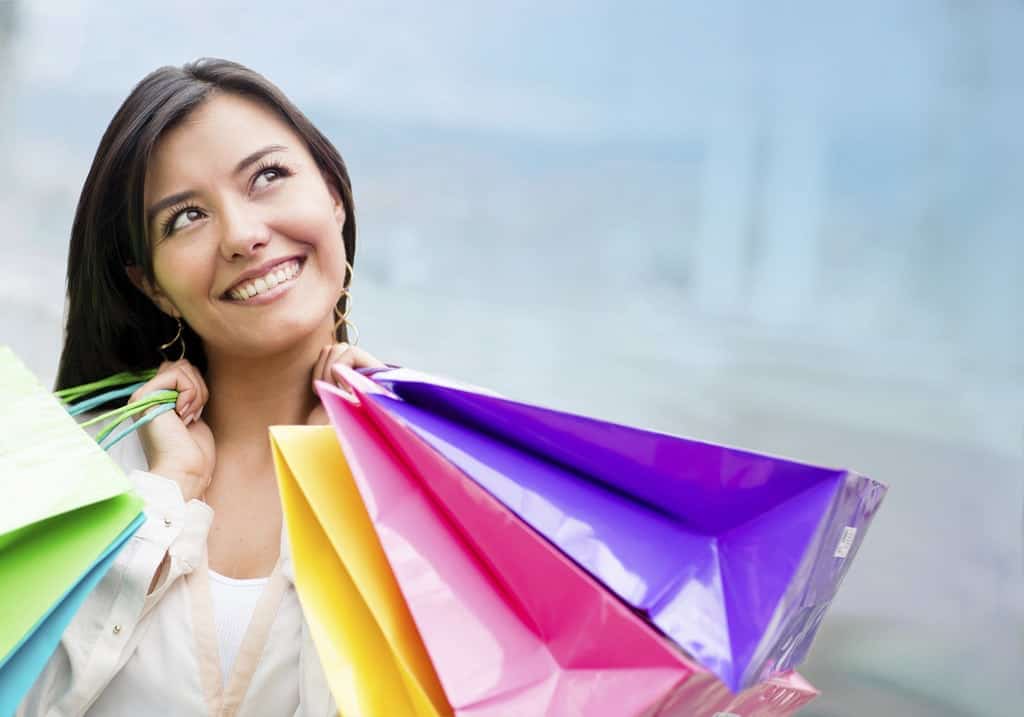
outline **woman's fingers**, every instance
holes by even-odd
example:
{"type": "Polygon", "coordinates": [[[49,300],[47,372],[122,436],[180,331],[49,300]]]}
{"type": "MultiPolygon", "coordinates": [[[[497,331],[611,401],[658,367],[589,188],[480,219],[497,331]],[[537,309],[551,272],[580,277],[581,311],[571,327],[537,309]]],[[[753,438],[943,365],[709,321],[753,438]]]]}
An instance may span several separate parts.
{"type": "Polygon", "coordinates": [[[385,364],[364,350],[358,347],[345,344],[337,345],[344,348],[339,354],[336,361],[331,363],[343,363],[347,366],[354,369],[367,368],[378,368],[387,367],[385,364]]]}
{"type": "MultiPolygon", "coordinates": [[[[387,366],[363,349],[343,343],[325,345],[321,350],[313,370],[312,377],[314,383],[319,380],[339,387],[347,391],[351,388],[335,373],[335,367],[341,364],[354,369],[365,368],[379,368],[387,366]]],[[[318,403],[308,418],[307,423],[311,425],[327,423],[327,415],[322,406],[318,403]]]]}
{"type": "Polygon", "coordinates": [[[156,375],[132,395],[131,401],[137,401],[158,390],[175,390],[179,394],[175,403],[175,412],[187,425],[197,419],[209,396],[205,383],[197,369],[186,360],[162,363],[156,375]]]}
{"type": "Polygon", "coordinates": [[[209,391],[202,376],[196,367],[186,361],[184,368],[191,380],[196,390],[195,395],[190,404],[190,415],[197,421],[200,417],[203,409],[209,398],[209,391]]]}
{"type": "Polygon", "coordinates": [[[170,374],[170,379],[175,383],[171,388],[178,391],[179,395],[176,404],[177,413],[187,425],[195,419],[195,414],[199,404],[199,391],[195,379],[190,371],[191,365],[181,360],[170,365],[166,371],[170,374]]]}
{"type": "Polygon", "coordinates": [[[354,369],[387,367],[385,364],[361,348],[343,342],[327,345],[322,348],[313,372],[313,381],[320,380],[345,388],[349,388],[335,375],[334,366],[341,364],[354,369]]]}
{"type": "Polygon", "coordinates": [[[361,348],[344,343],[336,345],[330,356],[326,371],[327,375],[324,380],[337,383],[334,371],[334,366],[341,364],[353,369],[386,367],[386,365],[361,348]]]}
{"type": "Polygon", "coordinates": [[[352,369],[375,368],[382,368],[387,366],[364,350],[357,347],[347,346],[345,350],[339,355],[337,360],[332,362],[328,369],[330,373],[329,381],[346,390],[351,391],[351,387],[341,376],[337,368],[340,364],[352,369]]]}
{"type": "Polygon", "coordinates": [[[328,353],[327,360],[323,369],[323,373],[321,380],[330,383],[336,383],[333,375],[332,368],[336,363],[343,363],[350,364],[352,348],[348,343],[343,342],[333,345],[328,353]]]}

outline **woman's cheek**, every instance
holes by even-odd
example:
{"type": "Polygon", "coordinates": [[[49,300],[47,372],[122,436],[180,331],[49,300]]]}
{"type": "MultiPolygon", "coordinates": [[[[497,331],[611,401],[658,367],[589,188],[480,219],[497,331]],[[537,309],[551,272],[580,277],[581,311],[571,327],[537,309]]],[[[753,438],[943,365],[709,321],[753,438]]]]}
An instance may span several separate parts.
{"type": "Polygon", "coordinates": [[[158,283],[172,303],[183,313],[191,313],[190,309],[199,305],[211,294],[213,276],[208,262],[200,252],[179,252],[165,252],[164,256],[155,257],[155,273],[158,283]]]}

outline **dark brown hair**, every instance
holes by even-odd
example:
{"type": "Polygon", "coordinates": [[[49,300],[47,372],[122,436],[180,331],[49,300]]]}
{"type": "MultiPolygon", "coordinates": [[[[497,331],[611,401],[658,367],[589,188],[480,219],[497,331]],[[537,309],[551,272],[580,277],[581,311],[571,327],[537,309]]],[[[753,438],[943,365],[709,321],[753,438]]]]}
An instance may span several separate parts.
{"type": "MultiPolygon", "coordinates": [[[[150,282],[154,282],[153,263],[145,217],[144,194],[147,165],[161,136],[186,118],[216,92],[235,93],[261,102],[281,117],[303,139],[326,180],[340,194],[346,216],[342,234],[347,260],[354,265],[356,232],[351,185],[345,163],[336,148],[278,88],[261,75],[240,64],[220,59],[204,58],[178,68],[167,66],[150,73],[135,87],[117,111],[103,135],[83,187],[72,226],[67,269],[67,316],[64,342],[56,383],[58,389],[93,381],[121,371],[156,368],[164,359],[158,348],[176,334],[177,322],[159,310],[128,278],[125,266],[138,265],[150,282]]],[[[204,372],[206,361],[200,338],[186,325],[184,332],[188,359],[204,372]]],[[[339,301],[338,310],[345,313],[347,294],[339,301]]],[[[347,340],[343,324],[336,339],[347,340]]],[[[347,273],[345,287],[352,278],[347,273]]]]}

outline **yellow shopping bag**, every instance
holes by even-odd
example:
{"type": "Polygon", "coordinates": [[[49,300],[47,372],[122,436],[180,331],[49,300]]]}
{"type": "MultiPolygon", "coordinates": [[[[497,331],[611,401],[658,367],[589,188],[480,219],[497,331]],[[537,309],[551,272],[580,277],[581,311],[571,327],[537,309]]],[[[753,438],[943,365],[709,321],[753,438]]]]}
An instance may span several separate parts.
{"type": "Polygon", "coordinates": [[[439,717],[453,713],[390,568],[331,426],[279,426],[269,429],[286,527],[292,550],[297,591],[331,690],[344,717],[439,717]]]}

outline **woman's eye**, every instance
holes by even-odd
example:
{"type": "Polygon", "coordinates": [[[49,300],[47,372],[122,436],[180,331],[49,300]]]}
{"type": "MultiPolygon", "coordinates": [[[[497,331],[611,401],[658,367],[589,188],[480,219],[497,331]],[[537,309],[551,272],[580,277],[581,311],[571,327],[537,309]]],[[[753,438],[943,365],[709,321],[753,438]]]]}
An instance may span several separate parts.
{"type": "Polygon", "coordinates": [[[167,233],[172,233],[188,226],[189,224],[202,218],[202,212],[198,209],[190,208],[181,211],[172,218],[168,226],[169,232],[167,233]]]}
{"type": "Polygon", "coordinates": [[[284,176],[281,170],[276,168],[268,168],[259,172],[253,183],[253,189],[258,190],[263,188],[284,176]]]}

